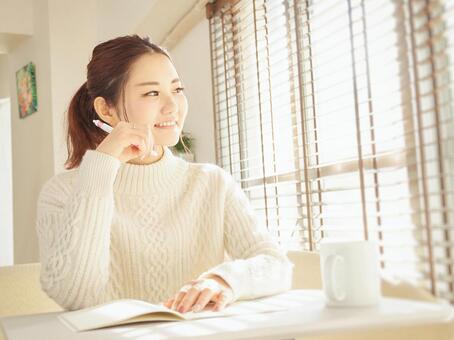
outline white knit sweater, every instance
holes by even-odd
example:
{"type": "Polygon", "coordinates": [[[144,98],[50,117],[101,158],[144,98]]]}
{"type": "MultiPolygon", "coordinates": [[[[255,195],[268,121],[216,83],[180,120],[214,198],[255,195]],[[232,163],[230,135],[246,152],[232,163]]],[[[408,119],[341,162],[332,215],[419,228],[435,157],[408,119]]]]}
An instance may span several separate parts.
{"type": "Polygon", "coordinates": [[[122,164],[118,159],[94,150],[87,151],[79,168],[56,175],[43,186],[38,201],[37,231],[39,239],[41,267],[41,285],[45,292],[64,308],[71,310],[87,307],[114,299],[127,298],[140,299],[154,303],[162,302],[173,296],[186,282],[211,273],[219,275],[232,287],[235,300],[259,297],[288,290],[291,285],[293,265],[262,226],[257,225],[255,214],[245,194],[229,173],[214,164],[189,163],[175,156],[166,146],[164,156],[158,161],[149,165],[122,164]]]}

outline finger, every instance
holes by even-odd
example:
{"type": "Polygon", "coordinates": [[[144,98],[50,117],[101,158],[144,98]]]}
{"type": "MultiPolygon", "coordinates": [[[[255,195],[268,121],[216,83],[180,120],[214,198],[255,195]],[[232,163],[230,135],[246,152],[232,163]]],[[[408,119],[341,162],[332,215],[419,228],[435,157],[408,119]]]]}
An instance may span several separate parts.
{"type": "Polygon", "coordinates": [[[213,308],[213,311],[218,311],[222,310],[226,306],[230,299],[229,294],[223,291],[224,292],[219,293],[216,303],[213,308]]]}
{"type": "Polygon", "coordinates": [[[171,309],[175,310],[179,307],[180,303],[183,299],[184,297],[187,293],[186,291],[180,291],[176,296],[172,304],[172,305],[171,309]]]}
{"type": "Polygon", "coordinates": [[[153,132],[153,126],[150,124],[138,124],[135,128],[143,132],[146,136],[147,150],[148,150],[150,154],[157,154],[157,150],[154,146],[155,144],[153,132]]]}
{"type": "Polygon", "coordinates": [[[146,139],[148,154],[154,156],[158,155],[158,152],[156,148],[155,149],[154,136],[152,132],[152,128],[151,125],[146,125],[144,126],[144,130],[146,133],[146,139]]]}
{"type": "Polygon", "coordinates": [[[165,307],[170,308],[171,308],[172,305],[175,299],[173,298],[169,299],[164,303],[164,305],[165,307]]]}
{"type": "Polygon", "coordinates": [[[197,312],[198,312],[205,308],[215,294],[211,289],[207,288],[206,288],[201,291],[201,292],[198,298],[192,308],[192,311],[197,312]]]}
{"type": "Polygon", "coordinates": [[[121,129],[123,130],[117,132],[116,134],[112,133],[109,138],[113,138],[118,140],[120,145],[124,148],[126,148],[130,146],[131,145],[135,145],[138,147],[146,148],[146,134],[137,131],[125,129],[121,129]]]}
{"type": "Polygon", "coordinates": [[[179,304],[187,292],[193,285],[197,283],[197,281],[196,280],[192,280],[188,282],[180,289],[180,290],[175,297],[171,298],[172,302],[171,309],[176,310],[179,304]]]}
{"type": "Polygon", "coordinates": [[[131,123],[126,129],[130,132],[137,133],[135,134],[140,134],[145,137],[148,138],[150,138],[151,131],[151,127],[149,125],[145,124],[137,124],[131,123]]]}
{"type": "Polygon", "coordinates": [[[133,123],[124,121],[119,121],[114,127],[114,128],[113,132],[117,134],[127,133],[136,131],[137,132],[141,132],[141,128],[140,130],[137,126],[138,124],[133,123]]]}
{"type": "Polygon", "coordinates": [[[203,310],[204,311],[211,311],[209,310],[213,311],[214,305],[215,307],[216,302],[212,301],[210,301],[205,307],[203,310]]]}
{"type": "Polygon", "coordinates": [[[151,152],[151,153],[155,155],[156,157],[159,153],[159,149],[157,144],[155,144],[155,139],[153,133],[149,132],[151,133],[150,137],[151,139],[150,143],[151,147],[150,146],[151,152]]]}
{"type": "Polygon", "coordinates": [[[146,138],[142,137],[144,136],[134,134],[130,134],[132,135],[129,135],[127,141],[125,141],[126,146],[131,146],[131,145],[135,147],[137,152],[145,153],[148,149],[146,138]]]}
{"type": "Polygon", "coordinates": [[[185,313],[186,312],[192,307],[194,303],[198,298],[201,292],[201,290],[195,286],[193,286],[188,292],[185,296],[180,303],[178,307],[178,311],[181,313],[185,313]]]}
{"type": "Polygon", "coordinates": [[[150,155],[157,155],[157,152],[155,151],[154,144],[154,138],[152,132],[151,127],[147,125],[138,125],[133,128],[133,133],[138,134],[144,139],[146,147],[146,151],[143,156],[150,155]]]}
{"type": "Polygon", "coordinates": [[[143,145],[130,145],[124,149],[123,150],[122,157],[127,159],[128,160],[132,158],[141,157],[146,154],[146,147],[143,145]]]}
{"type": "Polygon", "coordinates": [[[138,130],[132,130],[127,132],[128,136],[128,137],[132,138],[136,138],[138,137],[146,143],[148,143],[148,136],[146,132],[138,130]]]}

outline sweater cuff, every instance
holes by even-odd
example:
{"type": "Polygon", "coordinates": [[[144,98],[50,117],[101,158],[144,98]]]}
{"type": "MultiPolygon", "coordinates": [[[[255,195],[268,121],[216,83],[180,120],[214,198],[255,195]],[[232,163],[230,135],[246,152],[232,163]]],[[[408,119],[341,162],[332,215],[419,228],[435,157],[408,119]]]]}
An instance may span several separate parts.
{"type": "Polygon", "coordinates": [[[245,268],[247,264],[245,260],[239,259],[240,260],[228,261],[223,263],[201,274],[198,279],[206,278],[211,275],[216,275],[220,277],[226,281],[232,289],[233,295],[233,302],[234,302],[242,298],[244,295],[248,296],[247,287],[239,278],[243,277],[245,268]]]}
{"type": "Polygon", "coordinates": [[[96,196],[105,196],[113,193],[113,186],[118,170],[121,165],[121,161],[113,156],[94,150],[87,150],[82,160],[79,170],[79,185],[83,191],[96,196]]]}

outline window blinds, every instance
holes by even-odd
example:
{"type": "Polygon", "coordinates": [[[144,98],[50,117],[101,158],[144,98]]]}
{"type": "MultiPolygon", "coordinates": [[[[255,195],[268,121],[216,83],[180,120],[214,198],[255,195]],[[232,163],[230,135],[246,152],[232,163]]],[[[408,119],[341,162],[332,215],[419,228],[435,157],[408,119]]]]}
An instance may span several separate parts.
{"type": "Polygon", "coordinates": [[[223,0],[207,4],[210,27],[217,161],[242,185],[257,213],[258,220],[287,248],[317,250],[321,238],[373,239],[379,241],[382,268],[423,285],[442,298],[454,301],[453,206],[454,133],[451,78],[454,67],[454,3],[440,0],[350,0],[284,1],[280,0],[232,1],[223,0]]]}

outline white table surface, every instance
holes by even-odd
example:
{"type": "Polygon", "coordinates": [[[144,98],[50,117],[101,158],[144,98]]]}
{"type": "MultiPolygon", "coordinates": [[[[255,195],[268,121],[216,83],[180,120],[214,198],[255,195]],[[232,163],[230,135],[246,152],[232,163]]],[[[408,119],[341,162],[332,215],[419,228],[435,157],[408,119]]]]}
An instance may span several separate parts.
{"type": "Polygon", "coordinates": [[[269,303],[288,306],[288,310],[276,312],[177,322],[159,322],[120,326],[77,333],[70,330],[55,317],[61,313],[51,313],[1,318],[0,323],[8,340],[80,340],[121,339],[126,340],[191,339],[287,339],[298,336],[323,334],[349,330],[383,328],[446,322],[451,322],[453,311],[452,306],[388,298],[383,298],[378,306],[365,308],[326,308],[322,292],[318,290],[293,290],[270,298],[269,303]]]}

